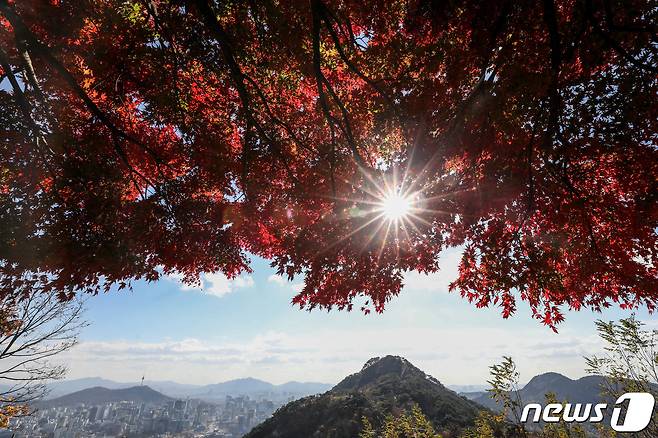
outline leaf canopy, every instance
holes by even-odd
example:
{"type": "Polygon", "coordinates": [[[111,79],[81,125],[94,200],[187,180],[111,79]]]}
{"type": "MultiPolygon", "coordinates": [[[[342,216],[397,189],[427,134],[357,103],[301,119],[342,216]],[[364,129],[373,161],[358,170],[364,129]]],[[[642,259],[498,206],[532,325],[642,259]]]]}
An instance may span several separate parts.
{"type": "Polygon", "coordinates": [[[155,280],[163,273],[180,272],[191,283],[204,271],[223,271],[229,278],[248,268],[248,253],[266,257],[284,276],[305,276],[305,287],[293,300],[299,307],[351,309],[356,301],[366,311],[382,311],[387,301],[400,292],[405,271],[436,272],[440,253],[450,247],[464,248],[458,277],[451,286],[478,307],[499,305],[505,318],[515,311],[517,298],[529,302],[535,317],[553,327],[563,319],[560,309],[646,306],[653,311],[658,300],[657,275],[658,182],[656,6],[650,1],[583,0],[434,2],[429,0],[360,2],[347,0],[220,2],[209,0],[0,1],[1,132],[0,193],[0,289],[6,295],[37,289],[60,291],[63,299],[82,291],[95,292],[142,278],[155,280]],[[378,206],[391,191],[413,198],[411,213],[394,220],[383,216],[378,206]]]}

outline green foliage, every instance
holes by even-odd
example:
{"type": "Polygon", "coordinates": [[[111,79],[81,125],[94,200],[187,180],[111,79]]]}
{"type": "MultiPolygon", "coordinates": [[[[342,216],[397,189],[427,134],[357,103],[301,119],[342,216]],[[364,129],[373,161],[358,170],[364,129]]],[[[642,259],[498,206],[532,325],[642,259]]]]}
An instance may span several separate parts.
{"type": "MultiPolygon", "coordinates": [[[[585,431],[580,425],[567,423],[561,419],[558,423],[545,424],[539,436],[543,438],[587,438],[587,435],[585,431]]],[[[559,401],[554,393],[546,393],[546,404],[559,403],[561,402],[559,401]]],[[[567,403],[565,400],[561,403],[567,403]]]]}
{"type": "Polygon", "coordinates": [[[359,435],[359,438],[375,438],[376,436],[375,431],[372,425],[368,419],[367,417],[363,416],[362,419],[363,427],[359,435]]]}
{"type": "Polygon", "coordinates": [[[424,414],[418,405],[414,405],[409,413],[402,412],[399,416],[388,415],[379,431],[375,430],[369,420],[365,416],[363,419],[363,428],[358,438],[441,438],[441,435],[436,433],[430,421],[424,414]]]}
{"type": "Polygon", "coordinates": [[[132,24],[140,24],[144,22],[144,18],[142,5],[137,2],[128,1],[121,5],[120,8],[121,14],[132,24]]]}
{"type": "MultiPolygon", "coordinates": [[[[624,393],[629,392],[645,392],[652,393],[654,397],[658,396],[658,330],[648,330],[644,328],[644,324],[633,316],[616,322],[612,321],[607,322],[598,320],[596,325],[599,336],[606,344],[604,356],[593,356],[585,358],[588,373],[607,376],[606,386],[602,388],[604,396],[614,400],[624,393]]],[[[650,425],[638,436],[655,438],[658,434],[658,413],[655,413],[650,425]]]]}
{"type": "Polygon", "coordinates": [[[496,438],[505,436],[505,432],[509,427],[505,420],[504,415],[500,414],[497,415],[487,411],[482,411],[476,420],[474,426],[463,431],[459,438],[496,438]]]}
{"type": "Polygon", "coordinates": [[[502,412],[504,416],[511,416],[515,418],[517,423],[520,423],[520,411],[522,408],[522,403],[519,393],[519,374],[516,369],[516,365],[511,357],[505,356],[500,364],[495,364],[490,367],[490,372],[491,378],[488,382],[492,388],[487,391],[491,393],[492,398],[504,408],[502,412]]]}

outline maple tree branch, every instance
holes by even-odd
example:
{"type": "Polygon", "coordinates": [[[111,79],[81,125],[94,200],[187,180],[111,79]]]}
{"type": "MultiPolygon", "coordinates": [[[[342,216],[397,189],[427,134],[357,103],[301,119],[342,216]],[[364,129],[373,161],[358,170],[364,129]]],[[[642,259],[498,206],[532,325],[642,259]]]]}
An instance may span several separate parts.
{"type": "Polygon", "coordinates": [[[249,82],[256,91],[257,96],[258,96],[263,104],[268,115],[277,125],[281,126],[294,141],[308,151],[319,157],[319,153],[313,149],[304,141],[300,139],[289,124],[274,114],[272,110],[268,99],[262,89],[256,81],[248,75],[243,73],[244,78],[249,82]]]}
{"type": "Polygon", "coordinates": [[[551,51],[551,64],[554,75],[558,72],[562,61],[561,58],[561,40],[557,20],[555,4],[553,0],[543,0],[544,20],[547,26],[549,33],[549,39],[551,51]]]}
{"type": "MultiPolygon", "coordinates": [[[[476,102],[479,102],[478,97],[487,91],[487,87],[492,85],[497,71],[500,65],[500,60],[494,59],[492,66],[491,63],[497,46],[496,43],[499,35],[506,29],[509,15],[512,11],[512,1],[507,1],[502,7],[502,11],[495,21],[489,36],[488,49],[488,55],[484,58],[480,68],[480,75],[476,84],[457,106],[445,132],[443,137],[451,137],[456,129],[463,124],[465,118],[476,102]]],[[[448,117],[450,113],[449,108],[444,113],[444,117],[448,117]]]]}
{"type": "MultiPolygon", "coordinates": [[[[580,17],[580,25],[575,33],[573,39],[570,44],[565,44],[565,48],[563,57],[564,61],[569,63],[573,62],[576,51],[580,44],[582,38],[586,31],[588,27],[587,25],[589,21],[587,17],[580,17]]],[[[576,12],[578,9],[574,7],[574,13],[570,21],[573,23],[578,19],[576,12]]]]}
{"type": "Polygon", "coordinates": [[[27,99],[16,78],[10,64],[9,58],[5,51],[0,46],[0,65],[5,73],[13,89],[13,98],[17,103],[25,120],[32,132],[37,153],[39,154],[47,170],[52,177],[55,177],[55,172],[47,158],[48,154],[53,152],[49,147],[41,129],[32,116],[32,107],[27,99]],[[46,147],[45,152],[42,145],[46,147]]]}
{"type": "Polygon", "coordinates": [[[111,133],[118,137],[136,145],[145,150],[158,164],[162,164],[160,157],[151,148],[124,131],[115,124],[110,119],[93,101],[69,71],[52,54],[46,46],[34,40],[34,48],[53,68],[59,72],[66,82],[83,102],[89,111],[111,131],[111,133]]]}
{"type": "MultiPolygon", "coordinates": [[[[16,33],[21,35],[23,43],[40,55],[60,74],[68,85],[72,88],[75,93],[83,102],[89,111],[109,129],[113,136],[117,136],[140,147],[148,153],[154,160],[158,166],[159,173],[164,177],[159,165],[163,163],[158,155],[149,147],[124,131],[115,125],[103,111],[97,106],[64,65],[51,53],[49,48],[39,41],[10,6],[6,0],[0,0],[0,10],[12,25],[16,33]]],[[[136,174],[150,184],[149,180],[131,165],[125,152],[118,142],[112,141],[113,145],[116,152],[121,159],[131,172],[136,174]]]]}
{"type": "MultiPolygon", "coordinates": [[[[338,25],[340,30],[344,32],[341,24],[335,15],[319,0],[318,1],[318,6],[321,16],[325,23],[328,31],[341,58],[351,71],[364,81],[380,95],[384,98],[385,102],[392,111],[400,126],[404,129],[406,125],[398,107],[393,100],[378,83],[379,81],[374,81],[361,71],[349,58],[345,52],[340,40],[333,27],[332,19],[338,25]]],[[[325,77],[323,76],[332,96],[336,96],[325,77]]],[[[350,38],[354,39],[351,27],[348,22],[349,34],[350,38]]],[[[339,106],[343,112],[342,102],[338,102],[339,106]]],[[[332,179],[333,177],[333,169],[332,171],[332,179]]]]}
{"type": "MultiPolygon", "coordinates": [[[[441,135],[443,140],[439,143],[444,145],[442,148],[438,148],[426,165],[434,164],[441,156],[446,144],[455,142],[456,134],[459,129],[463,127],[467,117],[486,94],[488,90],[494,83],[495,76],[500,64],[500,60],[494,60],[493,66],[490,65],[497,46],[496,43],[499,35],[505,30],[508,21],[507,18],[511,12],[512,2],[508,1],[502,7],[502,11],[495,21],[489,37],[489,48],[488,53],[480,66],[480,75],[477,82],[464,98],[457,104],[453,114],[450,114],[450,108],[446,109],[442,116],[448,119],[447,127],[441,135]],[[486,76],[491,66],[489,77],[486,76]]],[[[479,111],[485,111],[484,105],[479,111]]]]}
{"type": "Polygon", "coordinates": [[[245,84],[245,77],[233,53],[232,47],[229,42],[230,38],[217,18],[211,6],[207,0],[196,0],[195,3],[207,25],[213,32],[219,43],[222,54],[229,68],[230,74],[237,88],[238,94],[240,98],[242,106],[243,117],[248,120],[250,124],[254,126],[263,139],[267,141],[275,150],[276,155],[280,158],[290,178],[298,185],[300,185],[299,181],[292,171],[288,161],[282,151],[280,146],[270,137],[251,111],[251,103],[250,96],[245,84]]]}
{"type": "Polygon", "coordinates": [[[27,77],[28,81],[32,87],[40,101],[44,101],[44,96],[38,81],[29,52],[27,47],[21,39],[16,34],[17,46],[23,62],[23,67],[27,77]]]}
{"type": "Polygon", "coordinates": [[[558,170],[560,179],[564,185],[575,198],[582,203],[582,212],[587,229],[591,248],[596,257],[604,266],[608,266],[601,254],[594,232],[590,213],[587,208],[589,201],[588,197],[582,194],[574,185],[569,177],[566,170],[562,171],[558,170]]]}
{"type": "Polygon", "coordinates": [[[593,8],[591,0],[585,0],[585,6],[586,14],[595,31],[603,38],[610,47],[630,63],[642,69],[653,73],[658,74],[658,67],[654,65],[648,65],[634,57],[603,29],[594,15],[593,8]]]}
{"type": "MultiPolygon", "coordinates": [[[[173,54],[173,59],[172,80],[173,90],[177,102],[181,102],[181,96],[179,71],[181,64],[180,57],[182,56],[177,43],[173,35],[162,22],[156,5],[153,0],[141,0],[145,7],[149,16],[152,17],[154,25],[158,35],[158,41],[163,52],[169,52],[173,54]],[[169,51],[160,35],[163,35],[169,42],[169,51]]],[[[180,113],[181,124],[185,121],[184,112],[179,104],[177,108],[180,113]]],[[[126,71],[130,76],[131,79],[138,83],[142,82],[128,71],[126,71]]]]}
{"type": "Polygon", "coordinates": [[[326,95],[324,92],[324,86],[323,82],[320,78],[322,77],[319,44],[319,19],[315,13],[313,19],[313,63],[319,99],[322,110],[328,123],[332,139],[335,141],[336,135],[335,137],[334,119],[328,105],[326,95]]]}
{"type": "Polygon", "coordinates": [[[558,132],[560,104],[559,83],[559,73],[562,62],[561,45],[561,40],[557,21],[556,10],[553,0],[543,0],[543,17],[549,33],[549,39],[551,63],[551,80],[549,94],[549,115],[546,133],[544,140],[544,146],[548,151],[551,146],[555,133],[558,132]]]}
{"type": "Polygon", "coordinates": [[[322,71],[321,63],[320,40],[321,15],[319,10],[321,7],[319,0],[312,0],[311,7],[313,23],[312,37],[313,53],[313,64],[321,106],[327,120],[331,124],[334,118],[331,114],[324,89],[324,85],[327,85],[327,90],[338,107],[341,113],[343,120],[343,124],[338,124],[339,128],[343,131],[354,158],[360,168],[364,170],[369,169],[369,167],[359,152],[352,133],[351,124],[349,120],[349,114],[339,97],[337,96],[330,83],[322,71]]]}
{"type": "Polygon", "coordinates": [[[614,14],[610,0],[604,0],[603,4],[604,8],[606,25],[609,30],[615,32],[647,33],[651,35],[655,36],[658,30],[658,26],[648,23],[644,26],[637,26],[625,24],[616,24],[614,18],[614,14]]]}
{"type": "Polygon", "coordinates": [[[488,53],[481,66],[480,76],[475,86],[461,102],[458,106],[446,132],[446,136],[452,136],[456,128],[463,124],[468,112],[478,100],[479,96],[487,91],[487,87],[494,83],[494,78],[499,67],[499,63],[495,60],[488,78],[487,75],[496,47],[496,42],[500,34],[505,30],[507,22],[507,18],[511,12],[511,2],[506,2],[503,6],[503,10],[495,22],[489,37],[489,48],[488,53]]]}
{"type": "Polygon", "coordinates": [[[340,57],[350,70],[370,86],[382,96],[393,110],[397,112],[397,107],[389,95],[381,88],[377,82],[371,79],[355,66],[346,54],[330,20],[330,14],[327,7],[322,2],[318,0],[318,5],[320,16],[324,20],[327,29],[332,39],[340,57]]]}
{"type": "Polygon", "coordinates": [[[4,73],[13,89],[13,96],[27,122],[33,130],[38,130],[37,126],[32,117],[31,111],[31,106],[25,97],[23,91],[20,86],[11,67],[8,55],[0,46],[0,67],[2,67],[4,73]]]}

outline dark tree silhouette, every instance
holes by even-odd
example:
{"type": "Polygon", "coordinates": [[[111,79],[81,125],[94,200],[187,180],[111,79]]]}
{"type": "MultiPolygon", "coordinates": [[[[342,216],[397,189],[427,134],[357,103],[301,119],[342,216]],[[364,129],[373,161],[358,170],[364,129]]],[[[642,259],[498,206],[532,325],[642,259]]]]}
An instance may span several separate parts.
{"type": "Polygon", "coordinates": [[[17,303],[3,301],[1,307],[3,311],[0,321],[0,413],[0,424],[5,426],[9,418],[16,415],[28,414],[31,409],[30,404],[47,394],[47,383],[64,377],[67,370],[65,366],[52,361],[56,356],[68,350],[76,344],[78,333],[87,323],[82,319],[83,305],[82,300],[60,301],[56,294],[37,293],[29,296],[17,303]]]}

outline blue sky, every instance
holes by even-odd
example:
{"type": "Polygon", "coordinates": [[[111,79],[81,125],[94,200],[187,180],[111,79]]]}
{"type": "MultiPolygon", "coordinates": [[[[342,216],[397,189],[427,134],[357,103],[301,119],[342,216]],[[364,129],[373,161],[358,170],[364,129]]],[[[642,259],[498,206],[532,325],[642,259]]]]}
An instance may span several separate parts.
{"type": "MultiPolygon", "coordinates": [[[[582,356],[602,351],[592,323],[598,318],[614,319],[631,314],[613,309],[602,315],[587,311],[569,312],[557,335],[531,318],[527,307],[521,304],[515,317],[503,321],[497,308],[477,309],[455,293],[448,293],[447,284],[455,278],[459,252],[453,251],[443,255],[441,273],[430,276],[408,274],[402,294],[393,300],[383,314],[362,315],[360,311],[346,312],[302,311],[289,304],[300,282],[290,283],[276,276],[265,260],[255,258],[252,263],[253,272],[231,282],[217,274],[205,275],[203,290],[186,287],[175,278],[167,278],[155,283],[136,282],[133,291],[116,292],[88,298],[86,318],[92,323],[81,334],[81,343],[63,358],[70,370],[69,378],[97,376],[123,381],[138,381],[144,373],[148,380],[172,380],[184,383],[210,383],[250,376],[278,383],[292,380],[334,382],[359,369],[370,357],[392,354],[402,355],[446,384],[480,384],[486,381],[489,366],[503,355],[513,355],[525,380],[540,372],[557,371],[576,378],[585,374],[582,356]]],[[[637,316],[653,325],[656,318],[641,311],[637,316]]]]}

